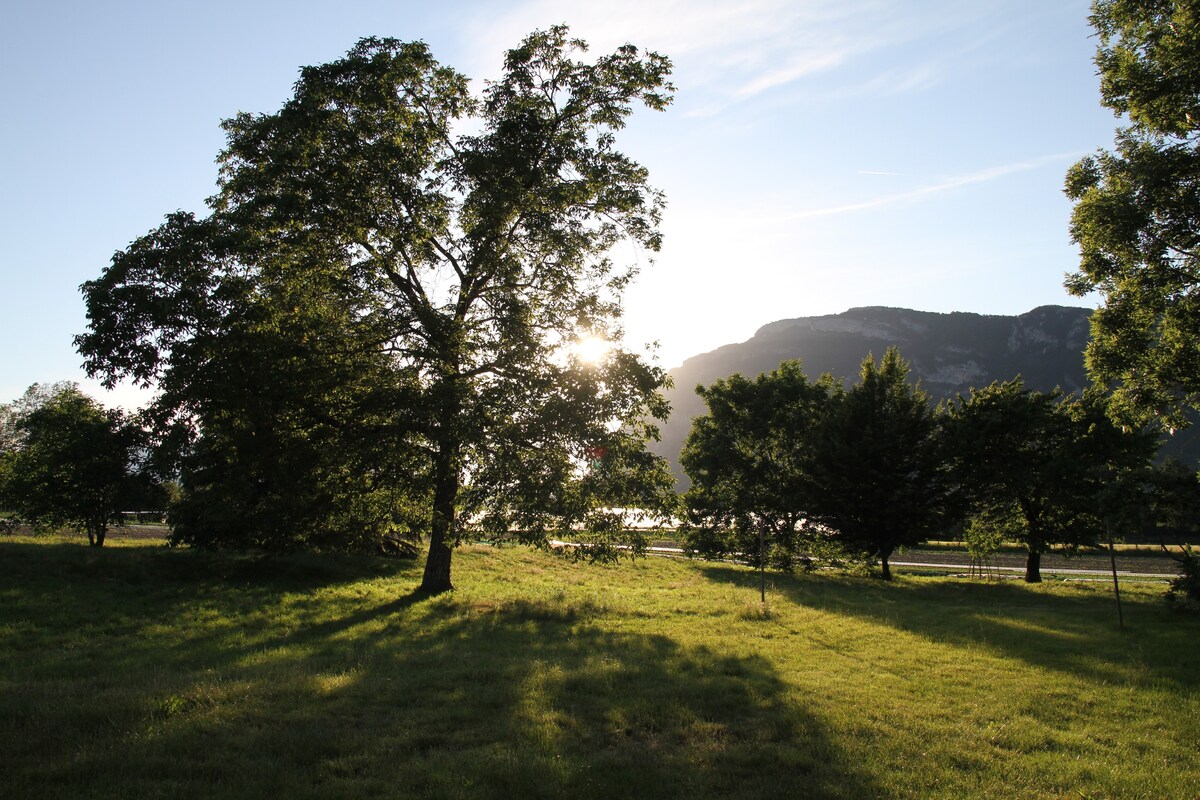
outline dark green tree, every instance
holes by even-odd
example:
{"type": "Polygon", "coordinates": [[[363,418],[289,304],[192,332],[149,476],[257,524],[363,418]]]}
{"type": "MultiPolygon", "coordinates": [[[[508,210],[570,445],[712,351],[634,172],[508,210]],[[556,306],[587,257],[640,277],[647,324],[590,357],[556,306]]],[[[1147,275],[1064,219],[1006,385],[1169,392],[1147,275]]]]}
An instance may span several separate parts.
{"type": "Polygon", "coordinates": [[[1173,458],[1169,457],[1153,467],[1150,479],[1151,504],[1153,509],[1154,535],[1164,546],[1168,543],[1178,545],[1188,542],[1200,540],[1200,477],[1194,469],[1173,458]]]}
{"type": "Polygon", "coordinates": [[[1090,18],[1101,42],[1096,55],[1103,104],[1127,119],[1130,125],[1117,131],[1115,152],[1102,151],[1075,164],[1067,174],[1065,192],[1075,204],[1069,229],[1081,252],[1080,270],[1067,278],[1067,289],[1079,297],[1098,291],[1105,302],[1091,317],[1092,337],[1086,356],[1088,369],[1095,381],[1115,388],[1115,411],[1132,420],[1155,418],[1174,428],[1186,424],[1186,410],[1200,408],[1200,57],[1200,6],[1193,0],[1095,0],[1090,18]]]}
{"type": "MultiPolygon", "coordinates": [[[[615,503],[667,499],[665,466],[641,455],[640,444],[667,410],[656,393],[666,374],[631,354],[617,351],[598,365],[568,356],[572,342],[589,334],[619,339],[620,297],[633,272],[616,266],[607,255],[623,239],[657,250],[662,197],[647,184],[647,171],[615,149],[615,135],[638,104],[660,110],[670,102],[669,60],[628,45],[591,62],[575,60],[586,46],[558,27],[534,33],[506,56],[503,76],[474,98],[464,76],[436,62],[424,44],[364,38],[341,61],[302,70],[293,97],[276,114],[241,114],[227,122],[219,188],[206,219],[179,214],[117,255],[102,278],[84,285],[91,329],[77,341],[92,374],[171,382],[171,373],[194,357],[192,345],[222,331],[266,285],[291,285],[318,272],[328,300],[356,330],[350,341],[384,355],[413,418],[397,424],[422,464],[415,472],[426,487],[429,551],[422,588],[429,593],[451,589],[451,551],[465,533],[467,521],[545,542],[549,528],[578,535],[611,533],[615,503]],[[599,467],[589,469],[589,454],[602,451],[599,467]]],[[[203,397],[211,384],[180,382],[203,397]]]]}
{"type": "Polygon", "coordinates": [[[1200,531],[1200,478],[1194,470],[1173,459],[1167,459],[1153,470],[1151,481],[1156,534],[1163,551],[1179,564],[1179,574],[1171,582],[1167,595],[1168,602],[1181,609],[1200,610],[1200,555],[1188,542],[1195,542],[1200,531]]]}
{"type": "Polygon", "coordinates": [[[1076,458],[1083,464],[1084,495],[1092,513],[1097,541],[1110,541],[1138,532],[1154,521],[1154,459],[1161,442],[1153,428],[1117,421],[1112,395],[1093,385],[1077,397],[1073,396],[1064,401],[1058,410],[1068,417],[1075,432],[1077,452],[1076,458]]]}
{"type": "Polygon", "coordinates": [[[427,480],[410,440],[417,390],[402,385],[377,345],[360,337],[369,330],[329,301],[319,273],[281,285],[264,283],[214,335],[191,340],[189,361],[166,376],[153,411],[169,434],[159,455],[165,472],[177,471],[186,490],[171,510],[172,542],[208,547],[254,548],[263,550],[378,551],[414,555],[419,533],[428,526],[428,514],[419,509],[428,496],[427,480]]]}
{"type": "Polygon", "coordinates": [[[1145,477],[1157,443],[1146,430],[1120,427],[1109,415],[1108,399],[1096,389],[1079,398],[1064,398],[1060,391],[1044,393],[1026,389],[1020,378],[975,390],[952,406],[949,423],[951,450],[955,455],[956,470],[974,515],[993,520],[1027,549],[1026,582],[1040,582],[1041,556],[1054,544],[1071,549],[1105,540],[1113,524],[1128,525],[1146,508],[1145,477]]]}
{"type": "Polygon", "coordinates": [[[0,504],[35,524],[56,529],[70,527],[86,533],[91,546],[103,546],[111,522],[118,520],[121,507],[138,488],[137,474],[145,448],[144,432],[120,411],[104,409],[73,385],[60,385],[54,394],[21,416],[17,423],[21,443],[5,457],[7,474],[0,504]]]}
{"type": "Polygon", "coordinates": [[[416,391],[405,392],[382,347],[386,334],[337,294],[347,287],[317,247],[248,268],[237,259],[248,246],[246,235],[217,215],[199,221],[189,214],[179,213],[119,254],[101,279],[85,285],[93,331],[78,340],[94,369],[110,379],[125,373],[160,389],[148,412],[158,437],[154,464],[162,476],[179,477],[184,491],[171,509],[172,541],[208,547],[339,550],[412,550],[413,529],[424,528],[411,512],[428,487],[408,440],[416,391]]]}
{"type": "Polygon", "coordinates": [[[813,513],[814,493],[811,471],[819,432],[840,389],[828,375],[815,382],[808,381],[798,361],[788,361],[774,371],[751,380],[738,374],[695,389],[709,407],[707,415],[694,419],[680,461],[692,484],[685,495],[688,549],[711,559],[735,556],[761,568],[767,565],[790,570],[805,539],[803,526],[813,513]]]}
{"type": "Polygon", "coordinates": [[[975,515],[991,519],[1024,544],[1027,551],[1026,582],[1039,582],[1041,555],[1055,542],[1074,542],[1091,537],[1079,520],[1087,510],[1082,504],[1083,465],[1075,459],[1073,433],[1068,418],[1055,410],[1062,398],[1060,392],[1043,393],[1026,389],[1020,378],[972,390],[968,399],[961,398],[953,408],[951,430],[958,473],[970,499],[975,515]]]}
{"type": "Polygon", "coordinates": [[[917,544],[945,525],[950,506],[950,486],[942,448],[940,426],[926,393],[908,382],[909,367],[895,348],[889,348],[878,365],[871,354],[862,363],[860,381],[839,397],[822,430],[812,470],[817,490],[811,519],[828,530],[832,538],[848,550],[880,560],[883,579],[891,579],[889,560],[896,548],[917,544]]]}

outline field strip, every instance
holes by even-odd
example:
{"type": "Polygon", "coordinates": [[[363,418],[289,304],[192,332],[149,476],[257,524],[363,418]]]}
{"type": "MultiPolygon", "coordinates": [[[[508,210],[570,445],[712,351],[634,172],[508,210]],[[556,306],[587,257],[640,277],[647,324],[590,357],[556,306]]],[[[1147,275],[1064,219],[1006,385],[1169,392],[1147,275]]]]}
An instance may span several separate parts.
{"type": "MultiPolygon", "coordinates": [[[[956,564],[921,562],[889,561],[890,566],[897,566],[938,569],[972,569],[969,564],[956,564]]],[[[1041,566],[1041,572],[1053,574],[1106,575],[1112,575],[1112,570],[1063,568],[1041,566]]],[[[1132,572],[1124,570],[1117,570],[1117,576],[1152,578],[1176,578],[1178,574],[1132,572]]],[[[987,566],[984,571],[998,571],[1024,573],[1025,567],[987,566]]]]}

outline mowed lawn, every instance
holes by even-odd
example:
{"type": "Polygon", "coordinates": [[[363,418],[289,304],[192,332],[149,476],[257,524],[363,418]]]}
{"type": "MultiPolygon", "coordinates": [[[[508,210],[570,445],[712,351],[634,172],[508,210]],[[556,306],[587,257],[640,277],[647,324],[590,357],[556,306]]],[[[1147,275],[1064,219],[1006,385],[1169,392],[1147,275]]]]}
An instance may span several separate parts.
{"type": "Polygon", "coordinates": [[[1118,629],[1110,583],[1049,580],[1041,586],[901,574],[894,583],[833,573],[770,577],[767,614],[758,603],[757,575],[734,566],[658,558],[592,567],[523,548],[464,547],[454,556],[456,591],[430,600],[413,595],[421,565],[380,559],[295,557],[272,559],[192,552],[124,539],[98,552],[66,539],[0,538],[0,798],[543,798],[1063,797],[1192,798],[1200,794],[1200,620],[1167,610],[1163,582],[1123,583],[1126,629],[1118,629]]]}

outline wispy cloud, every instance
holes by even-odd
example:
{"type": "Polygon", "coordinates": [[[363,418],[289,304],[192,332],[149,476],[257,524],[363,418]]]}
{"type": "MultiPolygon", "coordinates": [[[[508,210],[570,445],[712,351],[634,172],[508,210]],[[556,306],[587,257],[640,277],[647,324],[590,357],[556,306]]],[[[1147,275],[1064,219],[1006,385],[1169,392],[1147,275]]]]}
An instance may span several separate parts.
{"type": "MultiPolygon", "coordinates": [[[[882,207],[915,202],[930,196],[977,184],[990,182],[1018,173],[1030,171],[1050,164],[1061,163],[1080,157],[1079,153],[1060,153],[988,168],[946,178],[910,191],[885,195],[858,202],[794,212],[781,217],[778,221],[792,221],[853,213],[877,209],[882,207]]],[[[887,175],[898,175],[898,173],[858,171],[862,174],[887,175]]]]}
{"type": "Polygon", "coordinates": [[[889,2],[885,0],[744,0],[736,4],[721,0],[609,0],[603,4],[584,0],[526,0],[497,15],[477,18],[465,31],[481,54],[498,54],[532,30],[564,21],[598,50],[608,50],[627,41],[668,54],[677,63],[676,78],[689,97],[687,114],[711,114],[764,93],[801,83],[811,77],[845,69],[847,88],[877,85],[880,91],[897,92],[919,89],[938,81],[947,69],[923,50],[903,57],[894,52],[948,28],[959,28],[978,18],[979,13],[950,2],[889,2]],[[890,54],[885,68],[878,64],[863,66],[870,56],[886,51],[890,54]]]}

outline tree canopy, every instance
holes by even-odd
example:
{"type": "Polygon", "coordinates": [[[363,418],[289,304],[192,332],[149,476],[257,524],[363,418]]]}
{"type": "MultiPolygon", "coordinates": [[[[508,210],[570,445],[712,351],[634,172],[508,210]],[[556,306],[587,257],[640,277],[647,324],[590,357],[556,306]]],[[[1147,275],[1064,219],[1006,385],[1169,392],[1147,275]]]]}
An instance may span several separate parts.
{"type": "Polygon", "coordinates": [[[168,375],[154,410],[168,433],[158,454],[164,471],[177,470],[186,490],[171,510],[172,542],[207,547],[226,546],[278,551],[304,548],[317,551],[368,550],[415,555],[419,535],[428,525],[428,512],[420,509],[428,495],[427,478],[409,442],[418,392],[390,369],[383,353],[367,340],[348,311],[329,301],[330,292],[319,273],[281,285],[266,284],[214,335],[190,342],[191,358],[168,375]],[[188,407],[190,424],[171,424],[170,409],[188,407]]]}
{"type": "Polygon", "coordinates": [[[709,407],[709,414],[695,419],[681,460],[693,484],[684,497],[689,519],[689,545],[707,557],[736,554],[752,563],[790,567],[802,545],[812,550],[825,542],[835,542],[843,551],[880,560],[884,578],[890,578],[888,559],[897,547],[918,543],[945,522],[950,489],[940,445],[940,428],[926,394],[907,382],[908,366],[892,347],[878,364],[869,354],[862,364],[859,382],[847,390],[827,375],[810,384],[797,362],[785,362],[780,368],[751,381],[739,375],[697,389],[709,407]]]}
{"type": "Polygon", "coordinates": [[[105,409],[70,383],[54,384],[46,395],[37,384],[23,397],[24,406],[15,417],[16,444],[0,453],[4,461],[0,503],[30,522],[54,528],[71,527],[85,533],[92,546],[103,547],[111,520],[117,519],[122,504],[139,499],[139,468],[145,452],[144,431],[118,409],[105,409]]]}
{"type": "MultiPolygon", "coordinates": [[[[570,531],[600,554],[616,529],[611,509],[621,505],[667,506],[670,481],[665,466],[640,447],[668,410],[656,393],[666,375],[639,356],[616,348],[598,365],[571,356],[571,343],[587,335],[620,339],[621,292],[636,270],[615,264],[609,254],[622,240],[656,251],[664,198],[647,183],[647,171],[615,148],[616,136],[638,104],[660,111],[671,101],[668,59],[627,45],[592,61],[576,59],[587,47],[561,26],[534,33],[506,55],[503,76],[475,97],[463,75],[435,61],[424,43],[364,38],[342,60],[302,70],[292,98],[276,114],[240,114],[226,122],[218,190],[204,219],[180,212],[118,254],[100,278],[83,285],[91,328],[76,340],[90,372],[112,382],[124,376],[163,386],[160,416],[179,422],[195,441],[239,428],[251,403],[239,399],[223,427],[206,414],[227,378],[208,374],[219,359],[249,381],[251,361],[225,345],[244,320],[268,298],[290,298],[313,286],[319,295],[271,305],[265,328],[325,306],[330,315],[308,333],[315,346],[350,372],[383,373],[370,393],[379,428],[402,456],[378,469],[379,485],[423,505],[430,547],[422,589],[434,593],[450,589],[451,548],[463,537],[466,522],[544,543],[550,530],[570,531]]],[[[369,387],[311,376],[333,408],[330,432],[343,428],[369,387]]],[[[277,339],[270,356],[273,367],[288,363],[287,339],[277,339]]],[[[274,431],[290,412],[285,403],[266,423],[274,431]]]]}
{"type": "Polygon", "coordinates": [[[695,389],[707,404],[708,414],[695,419],[681,456],[682,465],[692,482],[685,495],[689,549],[706,557],[739,557],[754,565],[791,569],[804,538],[800,527],[812,514],[815,501],[811,471],[819,433],[830,411],[831,399],[842,391],[828,375],[810,383],[796,360],[751,380],[738,374],[695,389]]]}
{"type": "Polygon", "coordinates": [[[65,391],[78,388],[77,384],[66,380],[49,384],[35,383],[29,386],[21,397],[12,402],[0,404],[0,453],[15,453],[24,442],[27,434],[21,427],[21,422],[31,413],[65,391]]]}
{"type": "Polygon", "coordinates": [[[1071,238],[1080,246],[1080,268],[1066,280],[1067,289],[1079,297],[1098,291],[1105,302],[1092,316],[1092,339],[1085,358],[1094,380],[1115,388],[1115,411],[1131,419],[1155,418],[1175,427],[1186,423],[1186,410],[1200,408],[1200,62],[1200,6],[1193,0],[1096,0],[1090,19],[1100,40],[1096,61],[1101,80],[1101,102],[1130,123],[1117,131],[1115,151],[1101,151],[1078,162],[1067,172],[1065,192],[1075,204],[1070,223],[1071,238]]]}
{"type": "Polygon", "coordinates": [[[1108,398],[1095,389],[1081,397],[1064,397],[1060,391],[1045,393],[1027,389],[1019,378],[973,390],[950,408],[948,425],[950,449],[954,454],[958,479],[964,488],[971,514],[1024,544],[1027,554],[1025,581],[1040,582],[1041,557],[1053,544],[1072,548],[1096,543],[1106,531],[1106,522],[1126,517],[1137,499],[1132,477],[1145,478],[1158,441],[1146,430],[1116,425],[1109,414],[1108,398]]]}
{"type": "Polygon", "coordinates": [[[948,509],[949,489],[941,443],[941,428],[926,393],[908,382],[909,366],[892,346],[878,363],[871,354],[862,362],[859,382],[838,398],[822,432],[813,466],[817,502],[811,519],[827,529],[845,549],[879,559],[884,579],[891,578],[889,559],[896,548],[921,543],[944,524],[948,509]]]}

